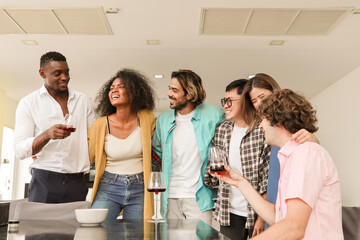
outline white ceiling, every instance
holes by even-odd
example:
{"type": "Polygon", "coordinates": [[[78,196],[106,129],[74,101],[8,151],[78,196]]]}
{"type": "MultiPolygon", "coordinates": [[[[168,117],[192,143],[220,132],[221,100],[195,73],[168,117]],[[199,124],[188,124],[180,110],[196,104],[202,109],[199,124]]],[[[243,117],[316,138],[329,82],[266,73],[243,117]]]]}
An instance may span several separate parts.
{"type": "Polygon", "coordinates": [[[224,94],[225,86],[233,80],[246,77],[250,74],[261,72],[271,74],[283,87],[291,88],[311,98],[356,68],[360,66],[360,14],[352,14],[350,10],[360,8],[360,0],[228,0],[107,0],[100,1],[90,0],[64,0],[60,1],[48,0],[1,0],[0,8],[44,9],[55,8],[85,8],[90,7],[119,8],[119,14],[106,14],[113,35],[70,35],[16,34],[0,35],[0,88],[4,90],[8,96],[17,100],[40,87],[43,82],[38,73],[40,55],[46,52],[54,50],[62,53],[67,57],[72,76],[70,87],[86,93],[89,97],[94,98],[99,87],[121,68],[128,67],[137,69],[149,76],[153,81],[158,96],[157,111],[163,111],[168,108],[167,89],[171,71],[186,68],[196,71],[202,78],[207,92],[207,103],[219,105],[219,100],[224,94]],[[269,8],[322,9],[347,9],[347,13],[327,35],[309,36],[266,36],[200,35],[202,8],[228,8],[265,9],[269,8]],[[284,46],[269,46],[270,40],[285,40],[284,46]],[[21,40],[34,40],[40,44],[37,46],[25,46],[21,40]],[[157,40],[161,40],[161,45],[147,45],[145,40],[157,40]],[[152,78],[154,74],[164,74],[165,78],[160,80],[152,78]]]}

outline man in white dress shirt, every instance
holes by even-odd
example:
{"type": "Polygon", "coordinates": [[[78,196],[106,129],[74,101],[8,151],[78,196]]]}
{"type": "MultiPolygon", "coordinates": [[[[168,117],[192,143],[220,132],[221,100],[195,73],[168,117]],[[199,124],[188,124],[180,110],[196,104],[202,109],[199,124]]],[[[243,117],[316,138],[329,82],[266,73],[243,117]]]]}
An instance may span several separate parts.
{"type": "Polygon", "coordinates": [[[88,98],[82,93],[69,90],[68,85],[70,80],[69,69],[65,57],[61,54],[57,52],[48,52],[41,57],[39,73],[44,80],[44,85],[38,90],[33,92],[21,99],[17,108],[16,115],[15,134],[14,145],[16,158],[23,159],[30,157],[34,160],[30,167],[32,178],[29,187],[29,201],[35,202],[52,203],[61,203],[85,200],[88,190],[84,173],[89,172],[89,163],[87,137],[87,132],[94,120],[94,115],[88,98]],[[65,125],[65,114],[69,114],[77,121],[72,125],[65,125]],[[75,128],[74,132],[69,131],[71,127],[75,128]]]}

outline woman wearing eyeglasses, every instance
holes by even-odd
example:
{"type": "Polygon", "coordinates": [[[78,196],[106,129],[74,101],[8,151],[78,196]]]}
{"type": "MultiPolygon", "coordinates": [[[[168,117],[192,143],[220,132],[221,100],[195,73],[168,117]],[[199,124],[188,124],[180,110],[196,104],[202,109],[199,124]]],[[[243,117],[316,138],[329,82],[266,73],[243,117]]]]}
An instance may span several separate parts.
{"type": "MultiPolygon", "coordinates": [[[[225,98],[220,101],[225,111],[227,121],[225,121],[216,128],[215,135],[212,141],[212,145],[224,151],[227,162],[230,167],[243,174],[251,183],[256,190],[266,198],[266,194],[270,153],[270,147],[264,143],[264,136],[263,131],[257,127],[250,129],[250,125],[257,116],[251,115],[245,116],[241,114],[241,96],[245,86],[248,81],[244,79],[240,79],[232,82],[226,88],[225,98]]],[[[232,239],[246,239],[263,231],[264,227],[264,223],[255,213],[242,194],[237,188],[227,185],[223,185],[218,192],[218,201],[215,202],[215,210],[213,214],[214,219],[220,223],[220,232],[232,239]]],[[[208,171],[206,171],[203,183],[211,189],[219,185],[217,179],[210,176],[208,171]]],[[[210,168],[208,163],[207,170],[210,168]]]]}

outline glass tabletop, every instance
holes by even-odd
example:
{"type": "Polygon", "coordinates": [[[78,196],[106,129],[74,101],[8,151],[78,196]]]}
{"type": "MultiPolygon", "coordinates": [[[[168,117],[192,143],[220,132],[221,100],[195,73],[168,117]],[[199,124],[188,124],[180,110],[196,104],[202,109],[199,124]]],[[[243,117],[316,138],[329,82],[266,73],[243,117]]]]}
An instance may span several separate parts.
{"type": "Polygon", "coordinates": [[[50,220],[21,220],[17,231],[8,231],[7,227],[0,227],[0,240],[21,239],[25,239],[29,240],[33,239],[40,240],[44,239],[63,240],[71,239],[72,240],[90,240],[94,239],[99,240],[104,239],[106,240],[119,239],[184,239],[188,240],[195,239],[227,239],[226,237],[210,226],[200,220],[172,220],[170,219],[163,223],[150,223],[145,221],[137,222],[131,222],[119,221],[100,225],[93,227],[83,227],[75,220],[60,221],[50,220]]]}

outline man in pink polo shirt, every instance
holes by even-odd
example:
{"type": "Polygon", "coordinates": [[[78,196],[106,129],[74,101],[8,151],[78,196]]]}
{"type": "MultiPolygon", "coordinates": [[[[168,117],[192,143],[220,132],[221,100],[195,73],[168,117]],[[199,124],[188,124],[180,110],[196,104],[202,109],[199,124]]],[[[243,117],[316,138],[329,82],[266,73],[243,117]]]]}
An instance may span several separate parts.
{"type": "Polygon", "coordinates": [[[226,166],[226,171],[222,173],[210,173],[222,180],[239,188],[258,215],[268,223],[271,227],[253,239],[300,239],[333,240],[344,239],[342,230],[341,211],[341,194],[339,178],[336,168],[328,152],[322,147],[316,143],[310,142],[299,144],[290,140],[292,134],[303,128],[312,133],[317,131],[315,111],[305,98],[288,89],[284,89],[273,94],[264,100],[259,110],[259,115],[262,119],[260,126],[264,132],[267,144],[280,147],[278,155],[280,163],[280,175],[277,201],[275,206],[261,197],[246,179],[226,166]]]}

